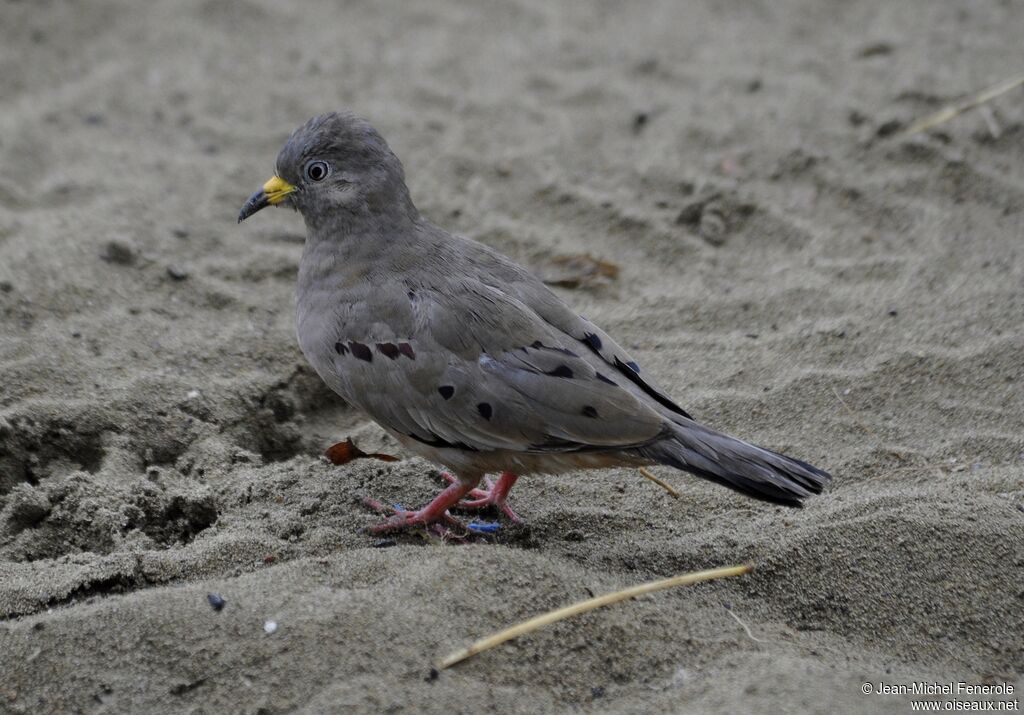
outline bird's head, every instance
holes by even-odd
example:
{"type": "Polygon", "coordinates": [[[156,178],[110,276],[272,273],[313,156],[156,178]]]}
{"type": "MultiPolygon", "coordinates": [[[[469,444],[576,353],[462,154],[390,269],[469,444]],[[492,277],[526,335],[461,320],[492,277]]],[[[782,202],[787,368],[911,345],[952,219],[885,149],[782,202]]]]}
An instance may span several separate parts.
{"type": "Polygon", "coordinates": [[[277,157],[275,175],[243,205],[238,217],[239,223],[268,205],[288,206],[300,211],[309,226],[318,226],[330,222],[335,217],[350,221],[357,215],[379,219],[393,216],[415,218],[416,212],[405,185],[402,165],[381,136],[368,122],[350,113],[329,113],[311,119],[292,133],[277,157]]]}

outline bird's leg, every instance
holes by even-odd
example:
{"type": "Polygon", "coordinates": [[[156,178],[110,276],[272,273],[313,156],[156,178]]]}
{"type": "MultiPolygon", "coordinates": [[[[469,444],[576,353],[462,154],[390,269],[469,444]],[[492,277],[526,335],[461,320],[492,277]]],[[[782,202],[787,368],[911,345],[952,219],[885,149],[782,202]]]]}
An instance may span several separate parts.
{"type": "MultiPolygon", "coordinates": [[[[501,473],[496,484],[488,478],[484,477],[485,489],[475,488],[469,491],[466,495],[469,499],[455,505],[461,509],[480,509],[494,506],[515,524],[523,523],[523,519],[507,504],[507,497],[512,487],[518,479],[518,475],[506,471],[501,473]]],[[[444,471],[441,476],[451,485],[458,483],[457,478],[444,471]]]]}
{"type": "Polygon", "coordinates": [[[390,507],[376,500],[365,498],[364,503],[371,508],[381,512],[394,512],[393,516],[385,521],[367,529],[371,533],[383,533],[405,529],[414,526],[421,525],[442,536],[450,536],[441,523],[466,531],[466,526],[450,515],[447,511],[475,488],[475,484],[461,482],[453,477],[451,483],[425,507],[415,511],[409,511],[396,507],[390,507]]]}

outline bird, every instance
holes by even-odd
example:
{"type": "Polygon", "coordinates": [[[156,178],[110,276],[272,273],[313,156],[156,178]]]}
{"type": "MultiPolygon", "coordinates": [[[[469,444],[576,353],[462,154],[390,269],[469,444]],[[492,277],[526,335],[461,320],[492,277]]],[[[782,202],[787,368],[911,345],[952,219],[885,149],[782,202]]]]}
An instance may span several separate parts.
{"type": "Polygon", "coordinates": [[[489,246],[451,233],[429,221],[415,207],[406,184],[403,165],[370,122],[346,110],[316,116],[292,132],[277,156],[275,174],[240,208],[239,223],[268,206],[295,208],[307,228],[296,287],[296,333],[303,355],[330,389],[374,420],[407,450],[443,467],[446,487],[422,509],[406,509],[369,499],[365,503],[389,516],[369,531],[383,533],[416,527],[444,535],[464,526],[449,510],[495,508],[515,523],[522,520],[508,504],[509,492],[520,476],[628,466],[667,465],[762,500],[792,506],[823,490],[831,475],[808,463],[705,427],[679,405],[633,357],[601,328],[575,311],[531,272],[489,246]]]}

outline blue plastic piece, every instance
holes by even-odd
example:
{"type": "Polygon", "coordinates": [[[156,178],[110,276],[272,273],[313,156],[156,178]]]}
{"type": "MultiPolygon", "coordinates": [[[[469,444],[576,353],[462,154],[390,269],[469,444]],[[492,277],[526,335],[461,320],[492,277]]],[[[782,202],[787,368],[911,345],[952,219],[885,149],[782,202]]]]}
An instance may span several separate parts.
{"type": "Polygon", "coordinates": [[[486,534],[490,533],[494,533],[500,530],[501,526],[499,522],[483,522],[474,520],[467,525],[468,529],[473,532],[486,534]]]}

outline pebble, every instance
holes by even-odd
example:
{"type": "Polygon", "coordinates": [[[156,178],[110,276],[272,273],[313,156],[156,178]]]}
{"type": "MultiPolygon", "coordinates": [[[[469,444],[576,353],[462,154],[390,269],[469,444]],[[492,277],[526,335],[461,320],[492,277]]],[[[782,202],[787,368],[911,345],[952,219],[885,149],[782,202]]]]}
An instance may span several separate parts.
{"type": "Polygon", "coordinates": [[[270,620],[265,621],[263,628],[266,634],[270,635],[276,632],[278,625],[276,621],[270,620]]]}
{"type": "Polygon", "coordinates": [[[106,243],[101,254],[104,261],[121,265],[130,265],[136,261],[136,252],[130,244],[120,241],[113,240],[106,243]]]}
{"type": "Polygon", "coordinates": [[[173,280],[180,281],[187,279],[190,273],[184,268],[180,266],[172,264],[167,267],[167,273],[173,280]]]}
{"type": "Polygon", "coordinates": [[[223,609],[227,602],[222,596],[216,593],[207,593],[207,599],[213,610],[218,612],[223,609]]]}

